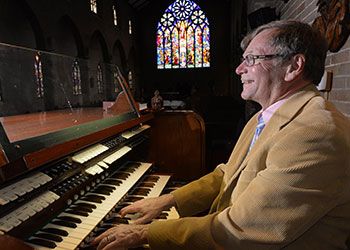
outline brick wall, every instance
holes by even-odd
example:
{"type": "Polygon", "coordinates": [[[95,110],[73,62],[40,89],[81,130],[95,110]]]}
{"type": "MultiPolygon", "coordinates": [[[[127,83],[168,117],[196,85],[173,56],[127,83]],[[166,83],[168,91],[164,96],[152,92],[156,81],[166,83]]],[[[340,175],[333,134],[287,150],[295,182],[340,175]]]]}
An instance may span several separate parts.
{"type": "MultiPolygon", "coordinates": [[[[348,39],[344,46],[337,52],[335,53],[328,52],[326,63],[326,70],[330,70],[333,71],[333,86],[332,90],[329,95],[329,100],[335,104],[335,106],[349,118],[350,118],[350,39],[348,39]]],[[[317,11],[317,5],[316,7],[317,0],[296,0],[294,1],[288,1],[287,3],[283,3],[283,1],[277,1],[276,10],[277,13],[280,13],[282,19],[293,19],[303,21],[311,24],[314,20],[319,14],[317,11]]]]}

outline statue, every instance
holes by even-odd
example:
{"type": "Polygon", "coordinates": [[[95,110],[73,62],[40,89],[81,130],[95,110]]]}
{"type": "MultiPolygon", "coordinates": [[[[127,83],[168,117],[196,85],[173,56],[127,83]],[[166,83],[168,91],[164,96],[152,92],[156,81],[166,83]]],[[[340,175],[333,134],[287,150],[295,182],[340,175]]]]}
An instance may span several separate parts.
{"type": "Polygon", "coordinates": [[[151,100],[151,106],[153,110],[157,111],[162,109],[163,105],[163,99],[160,95],[159,91],[157,89],[154,93],[154,95],[151,100]]]}
{"type": "Polygon", "coordinates": [[[349,4],[349,0],[318,0],[317,4],[318,8],[318,12],[320,12],[322,16],[318,16],[313,22],[312,26],[317,29],[325,36],[328,43],[328,47],[329,51],[333,52],[337,52],[344,45],[348,38],[350,33],[350,21],[349,4]]]}

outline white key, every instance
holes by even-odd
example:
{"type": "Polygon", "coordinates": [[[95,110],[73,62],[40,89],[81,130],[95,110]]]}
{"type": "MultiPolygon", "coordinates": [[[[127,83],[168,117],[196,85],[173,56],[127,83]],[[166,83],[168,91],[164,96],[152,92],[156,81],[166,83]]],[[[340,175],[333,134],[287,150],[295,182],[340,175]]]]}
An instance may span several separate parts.
{"type": "Polygon", "coordinates": [[[108,150],[109,148],[101,144],[97,144],[78,153],[73,156],[72,159],[74,161],[82,164],[91,159],[108,150]]]}
{"type": "Polygon", "coordinates": [[[12,228],[13,230],[13,227],[8,221],[0,219],[0,230],[4,232],[7,232],[11,230],[12,228]]]}
{"type": "Polygon", "coordinates": [[[125,146],[121,148],[104,159],[103,160],[105,163],[110,164],[111,164],[120,158],[131,150],[131,148],[127,146],[125,146]]]}
{"type": "Polygon", "coordinates": [[[166,175],[155,175],[159,177],[159,178],[150,192],[147,196],[147,198],[150,197],[159,197],[163,190],[170,178],[170,176],[166,175]]]}
{"type": "Polygon", "coordinates": [[[8,201],[10,200],[3,198],[5,197],[1,197],[0,195],[0,205],[4,205],[10,202],[8,201]]]}

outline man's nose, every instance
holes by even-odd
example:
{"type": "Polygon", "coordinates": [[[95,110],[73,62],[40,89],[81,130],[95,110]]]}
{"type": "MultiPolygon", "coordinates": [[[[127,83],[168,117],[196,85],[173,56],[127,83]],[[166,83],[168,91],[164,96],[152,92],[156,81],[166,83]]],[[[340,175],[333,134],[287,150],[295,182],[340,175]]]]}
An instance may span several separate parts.
{"type": "Polygon", "coordinates": [[[242,61],[237,67],[235,71],[237,75],[242,75],[242,74],[247,72],[247,69],[244,61],[242,61]]]}

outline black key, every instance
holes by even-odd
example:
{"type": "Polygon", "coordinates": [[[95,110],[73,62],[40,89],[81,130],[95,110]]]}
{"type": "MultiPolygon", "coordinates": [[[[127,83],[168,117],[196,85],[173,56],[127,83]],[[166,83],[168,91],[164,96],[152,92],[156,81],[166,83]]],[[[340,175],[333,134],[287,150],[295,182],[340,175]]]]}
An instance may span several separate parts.
{"type": "Polygon", "coordinates": [[[140,194],[144,195],[150,193],[151,189],[147,188],[140,188],[140,187],[135,189],[130,193],[133,194],[140,194]]]}
{"type": "Polygon", "coordinates": [[[142,165],[141,164],[140,162],[129,162],[127,163],[126,163],[124,167],[134,167],[136,168],[142,165]]]}
{"type": "Polygon", "coordinates": [[[129,218],[114,217],[110,217],[112,218],[107,219],[104,221],[105,223],[116,224],[129,224],[129,222],[127,222],[131,219],[129,218]]]}
{"type": "Polygon", "coordinates": [[[58,235],[63,236],[68,236],[68,232],[67,231],[55,228],[43,228],[45,229],[41,229],[41,231],[49,233],[58,235]]]}
{"type": "Polygon", "coordinates": [[[115,219],[115,223],[118,224],[129,224],[129,220],[132,220],[130,218],[126,218],[116,217],[115,219]]]}
{"type": "Polygon", "coordinates": [[[80,206],[93,209],[95,209],[98,207],[96,205],[83,202],[79,202],[74,205],[81,207],[80,206]]]}
{"type": "Polygon", "coordinates": [[[112,186],[104,185],[102,184],[98,186],[98,188],[102,188],[107,190],[114,191],[116,188],[112,186]]]}
{"type": "Polygon", "coordinates": [[[33,239],[29,239],[27,242],[38,245],[43,246],[48,248],[52,248],[52,249],[56,247],[57,246],[54,242],[42,239],[36,238],[31,238],[33,239]]]}
{"type": "Polygon", "coordinates": [[[149,193],[148,191],[144,191],[140,190],[138,191],[134,191],[130,194],[135,195],[147,196],[149,193]]]}
{"type": "Polygon", "coordinates": [[[113,192],[111,191],[106,190],[98,188],[96,189],[92,192],[100,194],[109,195],[113,192]]]}
{"type": "Polygon", "coordinates": [[[102,203],[102,200],[89,197],[84,197],[80,199],[82,200],[96,203],[102,203]]]}
{"type": "Polygon", "coordinates": [[[124,168],[118,171],[128,172],[126,173],[131,173],[135,172],[136,169],[134,168],[124,168]]]}
{"type": "Polygon", "coordinates": [[[60,220],[54,220],[50,223],[57,225],[65,226],[71,228],[75,228],[78,226],[74,223],[60,220]]]}
{"type": "Polygon", "coordinates": [[[70,209],[68,209],[64,212],[68,213],[82,216],[87,217],[88,217],[88,213],[83,211],[74,210],[70,209]]]}
{"type": "Polygon", "coordinates": [[[156,218],[159,219],[167,219],[168,214],[166,213],[162,213],[156,218]]]}
{"type": "Polygon", "coordinates": [[[121,209],[127,206],[128,205],[119,205],[115,207],[114,210],[114,211],[118,213],[121,209]]]}
{"type": "Polygon", "coordinates": [[[58,242],[62,242],[63,238],[62,240],[62,237],[56,235],[45,233],[37,233],[36,232],[35,237],[42,238],[53,241],[58,242]]]}
{"type": "Polygon", "coordinates": [[[157,182],[158,181],[160,177],[158,176],[147,176],[142,180],[145,182],[157,182]]]}
{"type": "Polygon", "coordinates": [[[100,226],[98,227],[102,228],[107,229],[114,227],[116,225],[113,223],[104,223],[100,226]]]}
{"type": "Polygon", "coordinates": [[[135,202],[139,200],[144,199],[144,197],[139,197],[133,196],[135,197],[130,196],[128,197],[123,201],[128,202],[135,202]]]}
{"type": "Polygon", "coordinates": [[[140,195],[147,196],[151,191],[151,189],[147,188],[138,188],[134,189],[131,193],[133,195],[140,195]]]}
{"type": "Polygon", "coordinates": [[[81,250],[96,250],[96,246],[89,245],[85,244],[87,245],[79,246],[79,249],[81,250]]]}
{"type": "Polygon", "coordinates": [[[59,216],[58,219],[66,221],[68,221],[79,224],[79,223],[83,222],[78,218],[76,218],[68,216],[59,216]]]}
{"type": "Polygon", "coordinates": [[[156,185],[154,183],[150,182],[141,182],[139,186],[142,187],[153,187],[156,185]]]}
{"type": "Polygon", "coordinates": [[[113,178],[120,179],[124,180],[128,178],[130,175],[129,173],[115,172],[117,173],[115,173],[110,177],[113,178]]]}
{"type": "Polygon", "coordinates": [[[97,228],[94,233],[95,233],[94,236],[96,237],[105,232],[108,228],[102,228],[104,227],[100,228],[97,228]]]}
{"type": "Polygon", "coordinates": [[[91,194],[84,196],[86,197],[98,200],[105,200],[105,197],[98,195],[91,194]]]}
{"type": "Polygon", "coordinates": [[[85,212],[89,213],[93,212],[93,209],[88,207],[76,205],[70,207],[71,209],[85,212]]]}
{"type": "Polygon", "coordinates": [[[103,182],[106,184],[110,184],[112,185],[119,186],[122,182],[122,181],[115,179],[107,179],[103,182]]]}
{"type": "Polygon", "coordinates": [[[134,190],[140,191],[144,191],[149,192],[152,190],[150,188],[140,187],[139,187],[134,190]]]}

